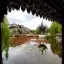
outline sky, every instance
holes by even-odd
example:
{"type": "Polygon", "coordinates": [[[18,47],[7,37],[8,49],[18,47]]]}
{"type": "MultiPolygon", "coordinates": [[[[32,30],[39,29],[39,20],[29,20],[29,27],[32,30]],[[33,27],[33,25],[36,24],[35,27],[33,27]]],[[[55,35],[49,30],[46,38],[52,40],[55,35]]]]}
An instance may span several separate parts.
{"type": "Polygon", "coordinates": [[[12,10],[11,12],[8,12],[7,17],[10,24],[14,24],[12,23],[23,25],[26,27],[30,28],[31,29],[36,29],[38,25],[39,26],[41,23],[42,22],[44,22],[42,23],[48,27],[51,27],[49,26],[53,23],[52,22],[45,19],[38,17],[40,16],[37,17],[36,15],[32,15],[32,13],[30,11],[29,15],[25,9],[24,13],[21,9],[17,11],[17,10],[12,11],[14,10],[12,10]]]}

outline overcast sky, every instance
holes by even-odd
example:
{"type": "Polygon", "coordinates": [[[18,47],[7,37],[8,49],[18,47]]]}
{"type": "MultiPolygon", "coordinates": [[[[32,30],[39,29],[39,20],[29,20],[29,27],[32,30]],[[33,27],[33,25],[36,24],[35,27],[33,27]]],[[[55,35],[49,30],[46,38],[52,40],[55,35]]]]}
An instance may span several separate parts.
{"type": "Polygon", "coordinates": [[[12,12],[8,12],[7,17],[9,21],[10,24],[14,23],[18,24],[23,25],[31,29],[36,29],[37,27],[37,25],[38,27],[40,23],[41,24],[42,20],[45,26],[46,24],[49,28],[52,22],[39,17],[36,17],[36,15],[33,16],[32,13],[29,13],[29,15],[25,9],[25,12],[22,12],[22,10],[17,11],[17,10],[12,11],[14,10],[10,11],[12,12]]]}

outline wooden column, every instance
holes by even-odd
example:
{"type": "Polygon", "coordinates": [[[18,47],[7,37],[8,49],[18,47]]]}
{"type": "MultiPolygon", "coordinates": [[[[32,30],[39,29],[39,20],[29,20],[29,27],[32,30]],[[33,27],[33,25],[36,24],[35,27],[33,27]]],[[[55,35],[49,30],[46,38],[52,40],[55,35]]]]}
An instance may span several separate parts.
{"type": "Polygon", "coordinates": [[[2,57],[2,44],[1,33],[1,21],[0,24],[0,64],[3,64],[2,57]]]}

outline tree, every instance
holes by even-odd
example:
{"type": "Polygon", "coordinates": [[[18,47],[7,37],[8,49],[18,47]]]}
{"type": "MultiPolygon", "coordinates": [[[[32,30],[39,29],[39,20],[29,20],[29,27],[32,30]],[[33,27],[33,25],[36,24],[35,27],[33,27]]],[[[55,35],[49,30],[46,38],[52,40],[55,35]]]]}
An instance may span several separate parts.
{"type": "Polygon", "coordinates": [[[9,22],[8,24],[8,20],[6,16],[3,18],[3,21],[1,25],[2,36],[1,34],[2,38],[2,50],[5,50],[6,52],[6,56],[5,54],[6,58],[7,60],[8,58],[8,53],[9,45],[11,41],[11,37],[9,36],[11,36],[9,27],[8,26],[9,22]]]}
{"type": "Polygon", "coordinates": [[[36,29],[36,34],[40,34],[40,30],[36,29]]]}
{"type": "Polygon", "coordinates": [[[51,25],[50,29],[50,33],[51,37],[56,37],[56,34],[61,33],[62,29],[62,25],[61,25],[57,22],[53,22],[51,25]]]}
{"type": "Polygon", "coordinates": [[[31,30],[31,33],[36,34],[36,30],[31,30]]]}
{"type": "Polygon", "coordinates": [[[44,26],[43,22],[40,23],[42,24],[38,26],[37,29],[40,30],[40,33],[45,33],[45,28],[46,30],[47,26],[44,26]]]}

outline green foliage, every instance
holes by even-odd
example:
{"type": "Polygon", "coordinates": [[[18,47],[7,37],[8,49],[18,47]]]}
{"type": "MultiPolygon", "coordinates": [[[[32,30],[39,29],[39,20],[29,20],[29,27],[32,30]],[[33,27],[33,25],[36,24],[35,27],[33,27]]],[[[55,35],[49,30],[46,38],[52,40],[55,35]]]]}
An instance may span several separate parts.
{"type": "Polygon", "coordinates": [[[40,34],[40,30],[36,29],[35,33],[36,31],[36,34],[40,34]]]}
{"type": "Polygon", "coordinates": [[[34,34],[36,34],[36,30],[32,30],[30,31],[34,34]]]}
{"type": "Polygon", "coordinates": [[[48,40],[50,36],[49,35],[45,35],[45,39],[47,39],[48,40]]]}
{"type": "Polygon", "coordinates": [[[8,53],[9,45],[11,41],[10,34],[11,36],[10,31],[10,30],[8,26],[8,21],[6,15],[3,19],[3,23],[1,25],[2,37],[2,50],[5,50],[6,52],[6,56],[5,54],[6,58],[7,60],[8,58],[8,53]]]}
{"type": "Polygon", "coordinates": [[[59,24],[58,32],[61,33],[62,31],[62,26],[63,25],[59,24]]]}
{"type": "Polygon", "coordinates": [[[51,37],[55,37],[57,35],[55,34],[61,33],[62,29],[62,26],[57,22],[53,22],[50,28],[50,33],[51,37]]]}
{"type": "Polygon", "coordinates": [[[48,40],[50,36],[49,33],[50,35],[50,30],[51,29],[47,28],[45,30],[45,39],[47,39],[48,40]]]}
{"type": "Polygon", "coordinates": [[[34,34],[40,34],[40,30],[36,29],[37,30],[32,30],[30,31],[34,34]]]}
{"type": "Polygon", "coordinates": [[[50,46],[53,53],[59,55],[57,56],[62,57],[62,46],[60,45],[61,46],[57,46],[59,45],[57,41],[53,38],[51,38],[50,40],[49,38],[49,43],[52,45],[50,46]]]}
{"type": "Polygon", "coordinates": [[[46,34],[49,34],[50,32],[50,28],[46,28],[45,31],[46,34]]]}
{"type": "Polygon", "coordinates": [[[39,34],[44,33],[45,34],[47,27],[48,26],[44,26],[42,21],[41,25],[38,26],[35,30],[31,30],[32,33],[35,34],[39,34]]]}
{"type": "Polygon", "coordinates": [[[58,44],[59,45],[55,38],[58,33],[62,33],[62,25],[57,22],[53,22],[51,25],[50,29],[50,33],[49,42],[51,44],[51,48],[53,53],[59,55],[61,58],[62,54],[62,50],[61,45],[59,48],[58,44]]]}

